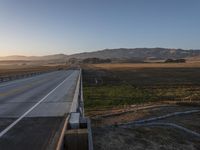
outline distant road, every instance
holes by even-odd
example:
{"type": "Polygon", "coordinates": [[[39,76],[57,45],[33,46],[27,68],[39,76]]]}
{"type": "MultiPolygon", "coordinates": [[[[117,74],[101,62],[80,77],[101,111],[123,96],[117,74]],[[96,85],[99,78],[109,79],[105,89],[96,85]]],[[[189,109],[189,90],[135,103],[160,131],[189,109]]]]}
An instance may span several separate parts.
{"type": "Polygon", "coordinates": [[[79,73],[79,70],[70,70],[66,71],[62,70],[63,71],[58,71],[44,74],[32,77],[8,82],[0,84],[0,149],[5,150],[24,150],[31,150],[50,149],[58,133],[58,131],[62,123],[64,116],[66,116],[70,109],[71,103],[73,99],[74,93],[75,88],[79,73]]]}

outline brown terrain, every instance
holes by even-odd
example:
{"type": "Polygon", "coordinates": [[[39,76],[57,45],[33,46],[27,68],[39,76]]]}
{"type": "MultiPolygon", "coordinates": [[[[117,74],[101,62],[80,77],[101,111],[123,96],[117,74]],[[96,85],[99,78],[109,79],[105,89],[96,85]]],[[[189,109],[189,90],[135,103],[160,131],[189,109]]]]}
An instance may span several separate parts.
{"type": "MultiPolygon", "coordinates": [[[[174,149],[183,150],[198,150],[200,146],[200,138],[192,133],[177,128],[173,126],[167,125],[170,123],[183,127],[195,133],[200,134],[200,112],[192,112],[187,114],[173,115],[168,117],[145,122],[145,123],[136,124],[135,121],[145,120],[170,114],[177,112],[183,112],[200,110],[200,63],[197,61],[190,61],[186,63],[141,63],[95,64],[86,64],[82,65],[83,69],[83,79],[85,106],[86,115],[91,117],[94,145],[94,150],[104,150],[129,149],[138,150],[142,149],[157,150],[165,149],[176,150],[174,149]]],[[[41,72],[64,69],[68,68],[69,66],[65,64],[46,64],[40,65],[29,62],[20,62],[0,63],[0,77],[7,76],[13,76],[22,74],[26,74],[34,72],[41,72]]]]}
{"type": "Polygon", "coordinates": [[[40,64],[27,61],[0,61],[0,77],[6,77],[18,75],[33,73],[41,72],[52,71],[61,69],[65,69],[69,67],[68,65],[64,64],[40,64]]]}
{"type": "Polygon", "coordinates": [[[196,62],[192,61],[189,61],[191,62],[183,63],[134,63],[136,64],[130,63],[121,63],[117,64],[119,63],[111,64],[112,63],[104,64],[94,64],[87,67],[89,67],[98,69],[99,67],[99,69],[114,70],[123,70],[136,69],[153,68],[162,68],[160,69],[165,68],[200,68],[200,63],[195,61],[196,62]]]}
{"type": "Polygon", "coordinates": [[[180,150],[196,150],[200,149],[200,120],[200,92],[200,62],[190,62],[188,63],[173,64],[157,63],[129,64],[102,64],[84,65],[83,78],[85,104],[86,110],[86,114],[91,117],[93,130],[94,149],[99,150],[108,150],[124,149],[139,150],[143,149],[154,150],[162,150],[160,149],[173,150],[177,149],[180,150]],[[136,122],[141,120],[146,120],[146,122],[136,124],[136,122]],[[154,120],[147,120],[156,117],[162,117],[154,120]],[[169,115],[167,117],[161,118],[166,115],[169,115]],[[181,114],[173,114],[178,112],[181,114]],[[187,130],[188,131],[183,130],[182,127],[187,130]],[[199,135],[194,135],[196,133],[199,135]]]}

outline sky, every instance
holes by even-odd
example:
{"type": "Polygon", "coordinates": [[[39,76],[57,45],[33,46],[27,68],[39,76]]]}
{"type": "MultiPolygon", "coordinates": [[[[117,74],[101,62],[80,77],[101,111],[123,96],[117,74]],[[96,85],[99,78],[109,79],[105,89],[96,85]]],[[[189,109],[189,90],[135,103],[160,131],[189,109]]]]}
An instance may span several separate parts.
{"type": "Polygon", "coordinates": [[[45,55],[61,53],[70,54],[88,51],[93,51],[108,48],[126,48],[159,47],[172,48],[195,49],[200,49],[200,0],[0,0],[0,56],[13,55],[45,55]]]}

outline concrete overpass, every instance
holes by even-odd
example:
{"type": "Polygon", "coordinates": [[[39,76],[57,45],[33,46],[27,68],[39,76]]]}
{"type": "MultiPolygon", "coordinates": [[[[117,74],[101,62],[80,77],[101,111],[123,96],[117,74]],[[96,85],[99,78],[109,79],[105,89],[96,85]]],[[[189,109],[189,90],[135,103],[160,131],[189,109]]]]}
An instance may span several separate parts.
{"type": "MultiPolygon", "coordinates": [[[[0,83],[0,149],[5,150],[41,150],[80,149],[78,146],[81,142],[84,146],[82,149],[93,149],[92,144],[90,123],[88,119],[84,117],[84,112],[82,90],[82,83],[81,70],[62,70],[51,72],[37,75],[37,74],[30,75],[26,78],[4,82],[0,83]]],[[[5,81],[2,78],[1,81],[5,81]]]]}

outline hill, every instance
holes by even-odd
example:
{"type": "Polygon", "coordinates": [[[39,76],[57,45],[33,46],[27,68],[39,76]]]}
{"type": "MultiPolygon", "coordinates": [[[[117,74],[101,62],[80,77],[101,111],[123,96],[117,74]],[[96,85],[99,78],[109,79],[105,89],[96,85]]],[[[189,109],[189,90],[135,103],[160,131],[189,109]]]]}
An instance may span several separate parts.
{"type": "Polygon", "coordinates": [[[39,56],[26,56],[14,55],[10,56],[0,57],[0,60],[28,60],[32,61],[37,60],[59,60],[66,59],[68,56],[64,54],[57,54],[53,55],[39,56]]]}
{"type": "Polygon", "coordinates": [[[127,59],[146,60],[154,60],[177,59],[195,57],[200,57],[200,50],[189,50],[175,49],[157,48],[141,48],[129,49],[121,48],[119,49],[107,49],[99,51],[93,52],[88,52],[71,55],[68,57],[73,58],[82,59],[96,57],[96,58],[109,59],[127,59]]]}
{"type": "Polygon", "coordinates": [[[107,49],[91,52],[87,52],[74,54],[70,55],[61,54],[42,56],[19,56],[13,55],[15,56],[0,57],[0,60],[32,60],[30,61],[37,60],[44,60],[49,61],[47,60],[60,61],[65,61],[71,58],[81,59],[94,58],[106,59],[119,60],[134,60],[138,61],[143,60],[157,60],[176,59],[194,59],[192,58],[199,59],[200,57],[200,50],[189,50],[177,49],[157,48],[138,48],[130,49],[124,48],[121,48],[117,49],[107,49]]]}

